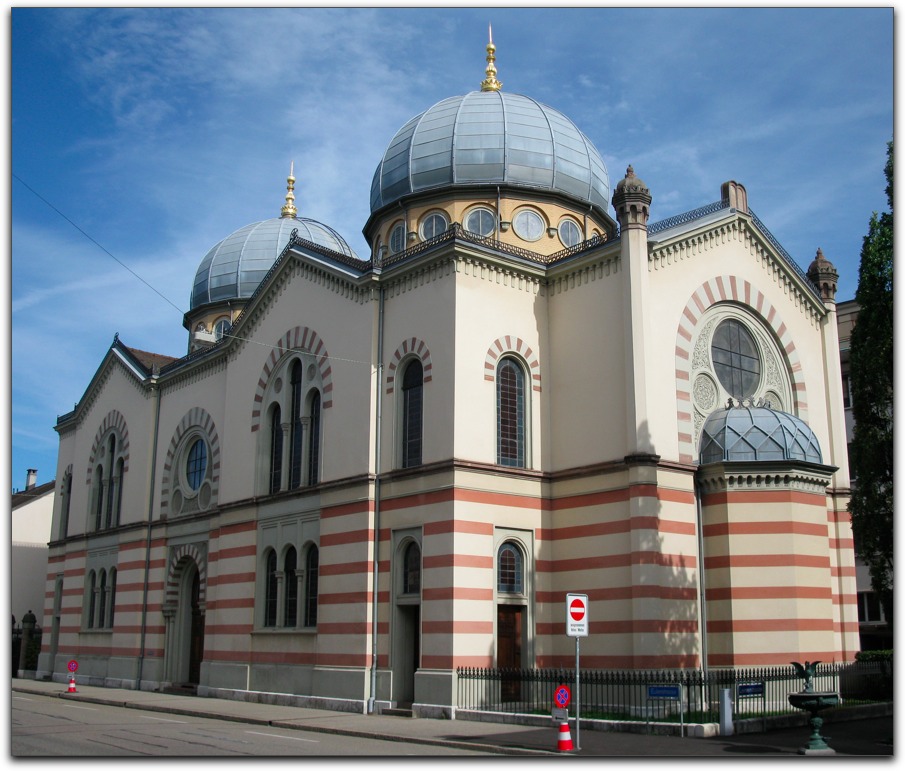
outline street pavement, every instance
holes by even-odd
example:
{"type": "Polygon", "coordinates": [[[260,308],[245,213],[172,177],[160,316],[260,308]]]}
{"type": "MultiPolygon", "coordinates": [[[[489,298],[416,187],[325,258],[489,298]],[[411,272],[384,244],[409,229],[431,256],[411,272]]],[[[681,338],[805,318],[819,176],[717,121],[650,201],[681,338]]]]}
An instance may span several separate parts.
{"type": "MultiPolygon", "coordinates": [[[[625,757],[707,757],[736,758],[803,757],[798,750],[807,743],[811,731],[804,726],[722,737],[699,738],[591,730],[583,725],[578,738],[572,726],[571,739],[580,738],[580,748],[568,753],[557,752],[558,728],[551,720],[549,727],[456,720],[440,720],[363,714],[123,689],[78,685],[76,694],[68,694],[68,683],[12,679],[12,691],[167,713],[225,719],[245,723],[325,733],[376,738],[394,741],[475,749],[507,755],[625,757]]],[[[893,756],[893,716],[833,722],[828,716],[821,733],[838,756],[893,756]]]]}

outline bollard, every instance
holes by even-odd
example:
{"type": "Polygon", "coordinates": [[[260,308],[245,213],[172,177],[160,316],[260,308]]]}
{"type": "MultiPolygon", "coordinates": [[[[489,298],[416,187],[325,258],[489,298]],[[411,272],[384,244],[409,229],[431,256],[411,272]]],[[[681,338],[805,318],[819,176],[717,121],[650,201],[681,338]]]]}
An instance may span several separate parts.
{"type": "Polygon", "coordinates": [[[68,693],[77,693],[76,684],[75,680],[74,675],[71,675],[69,684],[68,693]]]}
{"type": "Polygon", "coordinates": [[[570,732],[568,721],[566,720],[561,721],[558,736],[557,751],[574,751],[573,743],[570,732]]]}
{"type": "Polygon", "coordinates": [[[719,714],[720,736],[731,736],[734,732],[734,725],[732,715],[732,702],[730,689],[720,689],[719,694],[719,714]]]}

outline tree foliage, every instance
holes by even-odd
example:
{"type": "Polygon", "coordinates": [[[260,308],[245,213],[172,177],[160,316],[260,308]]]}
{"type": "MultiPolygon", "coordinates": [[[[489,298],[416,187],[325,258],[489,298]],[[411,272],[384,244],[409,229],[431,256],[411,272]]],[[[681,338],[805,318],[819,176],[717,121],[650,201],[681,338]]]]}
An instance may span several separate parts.
{"type": "Polygon", "coordinates": [[[857,553],[870,569],[871,581],[891,626],[893,615],[893,493],[893,142],[888,142],[886,168],[888,212],[873,215],[862,246],[856,302],[861,306],[852,334],[850,357],[852,409],[855,427],[850,456],[853,488],[849,505],[857,553]]]}

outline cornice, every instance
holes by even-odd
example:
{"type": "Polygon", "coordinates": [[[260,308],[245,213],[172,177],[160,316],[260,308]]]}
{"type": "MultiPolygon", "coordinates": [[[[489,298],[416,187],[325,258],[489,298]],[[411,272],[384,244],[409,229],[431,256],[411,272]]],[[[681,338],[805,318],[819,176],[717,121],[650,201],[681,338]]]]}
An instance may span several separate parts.
{"type": "Polygon", "coordinates": [[[730,462],[710,464],[699,468],[698,481],[704,494],[739,492],[794,491],[825,495],[836,467],[802,462],[789,462],[730,462]]]}

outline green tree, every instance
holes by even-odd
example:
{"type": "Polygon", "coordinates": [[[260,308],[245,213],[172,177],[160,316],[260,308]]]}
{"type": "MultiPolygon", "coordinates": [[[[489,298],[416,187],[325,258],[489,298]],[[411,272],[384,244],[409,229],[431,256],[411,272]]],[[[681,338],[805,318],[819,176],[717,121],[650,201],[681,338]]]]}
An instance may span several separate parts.
{"type": "Polygon", "coordinates": [[[893,612],[893,142],[888,142],[886,169],[888,212],[872,215],[861,253],[856,301],[861,307],[852,333],[850,354],[852,407],[855,426],[850,456],[853,487],[849,508],[857,553],[869,567],[873,589],[877,593],[888,622],[892,626],[893,612]]]}

